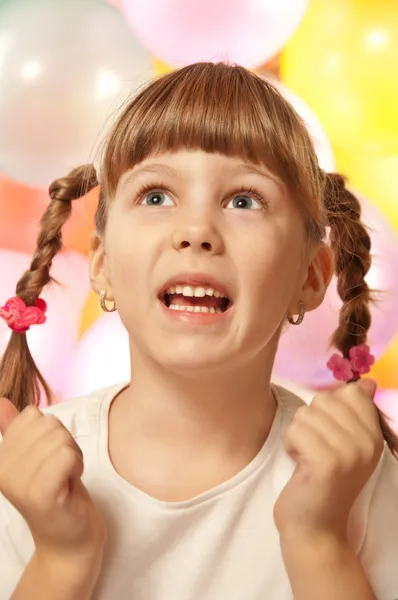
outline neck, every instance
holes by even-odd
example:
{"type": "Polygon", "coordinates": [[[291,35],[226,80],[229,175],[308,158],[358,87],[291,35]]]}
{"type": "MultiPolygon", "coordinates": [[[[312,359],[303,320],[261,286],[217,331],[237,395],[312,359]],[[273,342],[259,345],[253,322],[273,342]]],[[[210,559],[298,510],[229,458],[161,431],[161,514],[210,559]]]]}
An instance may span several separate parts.
{"type": "Polygon", "coordinates": [[[249,459],[261,448],[269,432],[275,413],[275,401],[271,392],[270,379],[274,352],[269,349],[244,366],[198,373],[176,373],[165,369],[144,357],[132,347],[131,351],[132,379],[130,387],[123,392],[115,404],[113,420],[120,423],[131,436],[139,436],[143,433],[160,444],[172,444],[176,450],[202,448],[219,455],[232,454],[243,448],[249,459]]]}

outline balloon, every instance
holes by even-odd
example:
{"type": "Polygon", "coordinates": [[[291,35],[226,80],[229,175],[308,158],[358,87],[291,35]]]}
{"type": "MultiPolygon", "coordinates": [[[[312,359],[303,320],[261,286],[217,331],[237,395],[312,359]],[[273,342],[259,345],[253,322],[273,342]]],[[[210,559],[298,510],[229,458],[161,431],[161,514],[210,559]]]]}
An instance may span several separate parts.
{"type": "Polygon", "coordinates": [[[31,185],[47,187],[52,180],[65,174],[73,167],[90,161],[91,153],[105,121],[131,90],[147,79],[152,73],[151,58],[134,38],[120,11],[106,3],[95,0],[64,1],[59,0],[14,0],[0,5],[0,171],[9,178],[31,185]]]}
{"type": "Polygon", "coordinates": [[[81,313],[79,328],[79,339],[90,328],[92,324],[104,314],[101,308],[99,298],[97,294],[93,291],[91,291],[88,297],[81,313]]]}
{"type": "Polygon", "coordinates": [[[65,395],[71,398],[88,394],[95,390],[110,386],[120,381],[128,380],[130,376],[129,339],[126,330],[121,322],[118,313],[106,314],[96,321],[85,333],[79,344],[72,363],[65,395]]]}
{"type": "MultiPolygon", "coordinates": [[[[31,253],[35,250],[40,220],[50,201],[47,190],[37,188],[30,188],[0,176],[0,247],[31,253]]],[[[96,187],[85,196],[73,202],[71,216],[66,223],[63,229],[63,241],[65,249],[87,254],[91,232],[94,228],[94,217],[99,198],[99,187],[96,187]]]]}
{"type": "Polygon", "coordinates": [[[66,249],[88,254],[90,238],[90,234],[95,228],[94,219],[99,200],[99,185],[85,195],[72,203],[72,212],[71,216],[65,224],[62,232],[64,245],[66,249]]]}
{"type": "Polygon", "coordinates": [[[281,49],[299,24],[307,8],[308,0],[230,0],[153,0],[146,2],[139,0],[122,0],[122,9],[132,29],[139,39],[156,57],[173,66],[180,66],[203,60],[228,60],[249,67],[253,67],[262,64],[281,49]]]}
{"type": "Polygon", "coordinates": [[[372,202],[378,206],[398,232],[398,189],[397,184],[398,162],[398,153],[391,156],[377,156],[356,152],[337,152],[336,157],[338,170],[347,175],[352,185],[367,197],[372,198],[372,202]]]}
{"type": "Polygon", "coordinates": [[[306,124],[314,143],[320,167],[326,171],[331,172],[335,171],[335,162],[331,145],[322,125],[317,117],[305,102],[275,78],[267,77],[270,81],[290,103],[306,124]]]}
{"type": "Polygon", "coordinates": [[[26,252],[33,252],[36,246],[36,242],[40,219],[47,207],[50,199],[46,190],[35,188],[31,188],[0,176],[0,247],[26,252]]]}
{"type": "Polygon", "coordinates": [[[379,384],[384,388],[398,388],[398,337],[395,338],[387,351],[380,360],[376,363],[372,369],[371,376],[376,379],[379,384]]]}
{"type": "Polygon", "coordinates": [[[172,71],[173,69],[174,68],[159,59],[155,57],[154,56],[152,60],[155,74],[155,75],[160,76],[162,76],[172,71]]]}
{"type": "MultiPolygon", "coordinates": [[[[66,253],[55,256],[51,274],[61,285],[53,284],[46,287],[41,296],[46,300],[48,306],[46,314],[48,319],[45,324],[32,327],[27,334],[28,342],[33,356],[40,370],[50,385],[57,399],[63,399],[65,387],[70,377],[70,367],[77,343],[80,313],[89,291],[88,260],[77,253],[66,253]]],[[[0,250],[0,305],[4,304],[8,298],[15,295],[15,286],[17,281],[29,265],[31,257],[22,253],[4,250],[0,250]]],[[[1,319],[0,324],[0,356],[4,352],[11,332],[1,319]]]]}
{"type": "Polygon", "coordinates": [[[398,434],[398,390],[381,390],[376,393],[375,401],[376,405],[384,412],[389,419],[389,423],[393,430],[398,434]]]}
{"type": "MultiPolygon", "coordinates": [[[[322,305],[316,310],[306,314],[303,324],[297,327],[291,326],[287,327],[281,337],[275,364],[275,375],[308,387],[326,387],[334,383],[333,376],[326,366],[329,357],[336,350],[328,348],[328,343],[332,334],[338,325],[338,314],[341,304],[336,288],[336,281],[334,278],[322,305]]],[[[376,358],[380,358],[398,330],[398,272],[398,237],[378,209],[362,198],[362,204],[365,224],[369,227],[372,240],[372,249],[373,263],[366,279],[371,288],[380,291],[377,295],[377,302],[372,305],[372,324],[369,334],[369,345],[376,358]]]]}
{"type": "Polygon", "coordinates": [[[395,75],[398,62],[398,13],[396,1],[388,0],[313,0],[300,27],[283,52],[281,66],[282,80],[310,105],[322,122],[335,150],[343,148],[368,151],[380,154],[398,154],[398,79],[395,75]]]}

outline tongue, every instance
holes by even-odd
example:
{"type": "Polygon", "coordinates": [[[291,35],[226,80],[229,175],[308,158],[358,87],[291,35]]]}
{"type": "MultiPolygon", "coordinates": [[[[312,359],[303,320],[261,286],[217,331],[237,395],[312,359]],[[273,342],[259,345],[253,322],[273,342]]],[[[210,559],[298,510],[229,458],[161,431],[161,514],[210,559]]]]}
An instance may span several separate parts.
{"type": "Polygon", "coordinates": [[[221,308],[221,299],[217,298],[213,296],[197,297],[187,297],[180,294],[169,294],[169,300],[170,304],[173,304],[185,306],[200,306],[217,308],[221,308]]]}

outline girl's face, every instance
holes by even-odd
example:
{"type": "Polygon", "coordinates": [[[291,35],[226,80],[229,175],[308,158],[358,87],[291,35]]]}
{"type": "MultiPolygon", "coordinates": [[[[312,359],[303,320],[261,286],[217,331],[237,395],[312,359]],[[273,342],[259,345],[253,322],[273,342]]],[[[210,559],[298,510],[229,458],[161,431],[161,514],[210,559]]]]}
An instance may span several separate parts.
{"type": "Polygon", "coordinates": [[[92,237],[91,273],[94,290],[106,289],[108,299],[115,299],[120,316],[129,333],[133,347],[169,369],[206,369],[218,366],[238,366],[276,346],[277,337],[288,312],[297,313],[298,302],[302,300],[309,311],[322,301],[330,270],[328,255],[324,246],[310,247],[298,206],[281,181],[265,167],[248,162],[238,157],[182,149],[149,157],[122,176],[114,199],[111,203],[104,238],[92,237]]]}

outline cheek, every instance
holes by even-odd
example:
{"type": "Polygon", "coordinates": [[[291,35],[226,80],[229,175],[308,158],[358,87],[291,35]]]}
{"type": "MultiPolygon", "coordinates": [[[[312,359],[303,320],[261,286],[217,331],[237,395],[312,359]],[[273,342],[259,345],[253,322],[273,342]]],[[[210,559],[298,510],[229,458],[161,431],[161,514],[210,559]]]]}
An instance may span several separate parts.
{"type": "Polygon", "coordinates": [[[136,304],[143,295],[137,292],[148,288],[152,268],[157,256],[154,235],[149,234],[135,224],[132,219],[124,218],[110,223],[108,239],[108,264],[114,293],[119,299],[119,305],[127,297],[129,302],[136,304]]]}
{"type": "Polygon", "coordinates": [[[250,294],[243,294],[254,305],[266,306],[271,310],[273,305],[288,304],[291,296],[294,292],[299,281],[303,255],[303,240],[296,228],[287,227],[286,223],[277,224],[269,222],[264,224],[260,227],[253,227],[249,235],[236,236],[236,243],[234,247],[238,269],[241,274],[241,283],[246,290],[250,290],[250,294]]]}

